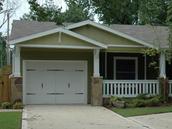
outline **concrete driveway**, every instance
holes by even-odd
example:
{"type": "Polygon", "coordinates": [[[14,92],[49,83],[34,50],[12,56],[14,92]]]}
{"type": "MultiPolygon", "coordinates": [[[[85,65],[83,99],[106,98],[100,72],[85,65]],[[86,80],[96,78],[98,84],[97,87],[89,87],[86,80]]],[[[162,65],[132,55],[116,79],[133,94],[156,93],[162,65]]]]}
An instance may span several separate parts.
{"type": "Polygon", "coordinates": [[[84,106],[80,105],[55,105],[49,106],[43,105],[37,106],[33,105],[35,106],[26,106],[23,114],[22,129],[144,129],[146,128],[134,122],[133,121],[122,117],[103,107],[94,107],[87,105],[84,106]]]}
{"type": "Polygon", "coordinates": [[[138,123],[139,124],[143,125],[149,128],[150,129],[172,129],[172,113],[164,113],[160,114],[156,114],[148,115],[140,116],[132,117],[128,118],[138,123]]]}

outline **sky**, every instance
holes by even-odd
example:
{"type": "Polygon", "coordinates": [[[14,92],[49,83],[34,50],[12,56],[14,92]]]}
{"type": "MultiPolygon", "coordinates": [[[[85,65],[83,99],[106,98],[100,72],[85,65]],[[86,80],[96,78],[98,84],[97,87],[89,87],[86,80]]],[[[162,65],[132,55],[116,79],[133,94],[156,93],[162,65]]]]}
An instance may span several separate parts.
{"type": "MultiPolygon", "coordinates": [[[[25,13],[28,13],[29,11],[29,5],[27,1],[28,0],[8,0],[14,2],[18,1],[17,2],[18,7],[17,9],[13,16],[10,18],[10,31],[11,29],[11,25],[13,20],[19,20],[21,16],[25,13]]],[[[54,0],[54,4],[60,6],[58,7],[62,7],[62,11],[64,11],[66,9],[66,5],[64,1],[65,0],[54,0]]],[[[0,32],[1,32],[5,35],[7,31],[7,24],[5,24],[1,29],[0,27],[0,32]]],[[[42,4],[47,0],[38,0],[39,3],[42,4]]],[[[2,20],[3,16],[1,13],[0,18],[0,23],[2,23],[2,20]]],[[[6,8],[6,7],[7,3],[6,5],[7,0],[5,0],[4,4],[4,8],[6,8]]]]}

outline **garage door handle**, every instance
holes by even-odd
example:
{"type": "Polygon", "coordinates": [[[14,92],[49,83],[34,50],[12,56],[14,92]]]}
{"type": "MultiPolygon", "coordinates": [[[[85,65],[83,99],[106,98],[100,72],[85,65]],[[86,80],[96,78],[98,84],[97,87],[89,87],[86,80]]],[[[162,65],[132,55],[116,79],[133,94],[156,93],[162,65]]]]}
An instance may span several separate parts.
{"type": "Polygon", "coordinates": [[[70,88],[70,83],[68,83],[68,88],[70,88]]]}
{"type": "Polygon", "coordinates": [[[44,85],[43,87],[43,82],[41,85],[41,86],[43,90],[44,85]]]}
{"type": "Polygon", "coordinates": [[[83,93],[74,93],[80,95],[85,94],[83,93]]]}

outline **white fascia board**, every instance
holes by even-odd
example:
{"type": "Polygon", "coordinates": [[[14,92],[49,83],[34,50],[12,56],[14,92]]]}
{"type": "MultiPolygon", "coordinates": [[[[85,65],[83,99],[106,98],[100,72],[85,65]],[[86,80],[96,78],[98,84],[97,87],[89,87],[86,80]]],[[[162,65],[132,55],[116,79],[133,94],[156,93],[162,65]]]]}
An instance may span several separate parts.
{"type": "Polygon", "coordinates": [[[98,46],[102,48],[107,48],[107,45],[104,44],[97,41],[91,39],[85,36],[79,34],[66,29],[64,29],[60,32],[62,32],[73,37],[77,38],[92,44],[98,46]]]}
{"type": "Polygon", "coordinates": [[[111,44],[106,45],[109,47],[113,47],[124,48],[145,48],[146,46],[132,45],[119,45],[111,44]]]}
{"type": "Polygon", "coordinates": [[[13,40],[10,41],[9,44],[13,45],[18,43],[26,41],[37,38],[45,36],[51,34],[58,32],[62,30],[62,28],[57,28],[55,29],[54,29],[42,32],[38,33],[23,37],[24,38],[20,38],[13,40]]]}
{"type": "Polygon", "coordinates": [[[80,46],[66,45],[47,45],[39,44],[41,45],[31,44],[22,44],[17,46],[21,47],[25,48],[23,47],[30,48],[57,48],[72,49],[99,49],[99,47],[94,47],[84,46],[80,46]]]}
{"type": "Polygon", "coordinates": [[[140,44],[148,47],[155,48],[157,49],[157,47],[154,47],[156,46],[150,44],[138,39],[134,38],[133,37],[118,31],[112,29],[103,25],[99,24],[89,20],[88,20],[81,22],[70,25],[65,28],[70,29],[72,29],[80,27],[86,25],[91,25],[98,28],[114,34],[119,36],[130,40],[136,42],[140,44]]]}

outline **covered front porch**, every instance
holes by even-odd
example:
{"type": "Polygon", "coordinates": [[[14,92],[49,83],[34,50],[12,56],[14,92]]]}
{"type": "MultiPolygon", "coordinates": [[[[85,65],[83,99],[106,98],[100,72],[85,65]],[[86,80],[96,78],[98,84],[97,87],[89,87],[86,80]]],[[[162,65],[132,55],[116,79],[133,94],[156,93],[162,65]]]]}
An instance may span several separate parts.
{"type": "Polygon", "coordinates": [[[106,98],[111,96],[124,97],[135,97],[140,94],[143,94],[156,95],[160,94],[160,89],[159,78],[169,79],[168,80],[168,86],[169,96],[172,96],[172,81],[171,64],[168,64],[168,63],[165,58],[165,55],[162,51],[159,56],[153,57],[146,56],[139,52],[127,52],[129,53],[123,52],[111,52],[103,51],[101,52],[100,53],[100,74],[103,78],[103,84],[102,89],[103,93],[103,98],[106,98]],[[150,66],[152,59],[157,62],[158,66],[156,69],[150,66]]]}

